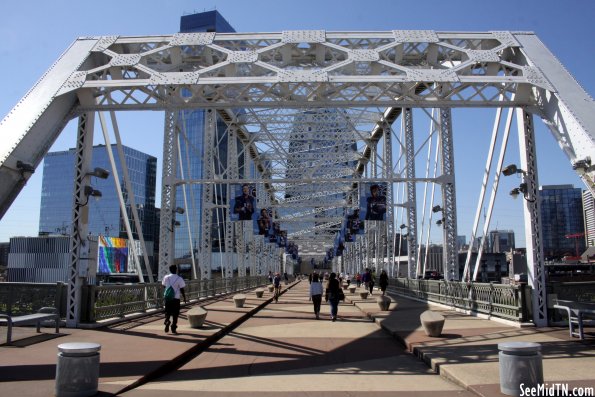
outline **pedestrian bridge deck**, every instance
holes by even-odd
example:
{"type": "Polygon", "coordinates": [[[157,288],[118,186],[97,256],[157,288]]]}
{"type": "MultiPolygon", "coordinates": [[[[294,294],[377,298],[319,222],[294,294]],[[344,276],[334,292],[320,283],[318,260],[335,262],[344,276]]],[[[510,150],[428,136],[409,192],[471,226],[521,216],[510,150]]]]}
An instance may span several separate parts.
{"type": "Polygon", "coordinates": [[[177,335],[164,333],[162,316],[154,316],[91,330],[64,328],[59,336],[49,332],[37,336],[34,329],[21,328],[15,329],[14,346],[0,345],[0,395],[47,396],[53,394],[57,345],[66,342],[95,342],[102,345],[99,389],[105,396],[125,390],[123,396],[199,395],[204,396],[260,396],[285,394],[316,396],[348,395],[353,396],[414,395],[459,396],[480,394],[486,396],[499,395],[498,344],[507,341],[531,341],[542,343],[545,382],[559,382],[579,387],[595,387],[595,380],[592,374],[595,367],[595,334],[588,328],[585,341],[569,337],[566,328],[519,328],[499,322],[468,316],[443,307],[393,296],[399,307],[388,312],[380,312],[375,300],[378,292],[364,300],[348,293],[345,303],[340,304],[338,322],[330,322],[328,305],[323,304],[321,320],[315,319],[307,294],[308,282],[302,281],[288,286],[278,303],[271,302],[272,294],[267,291],[261,299],[250,291],[244,308],[236,308],[230,295],[207,303],[208,316],[202,329],[189,328],[186,316],[182,313],[177,335]],[[441,338],[426,337],[419,321],[419,315],[429,308],[440,311],[447,319],[441,338]]]}

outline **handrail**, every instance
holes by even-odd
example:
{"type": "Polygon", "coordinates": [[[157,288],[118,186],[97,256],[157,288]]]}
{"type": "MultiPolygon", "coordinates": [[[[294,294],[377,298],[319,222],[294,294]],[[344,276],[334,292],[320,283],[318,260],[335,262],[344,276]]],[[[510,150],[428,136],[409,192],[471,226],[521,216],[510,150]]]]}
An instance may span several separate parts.
{"type": "Polygon", "coordinates": [[[527,308],[526,293],[527,285],[496,284],[492,283],[470,283],[454,281],[410,279],[404,278],[394,278],[389,281],[389,290],[399,295],[443,304],[467,311],[519,322],[526,322],[531,320],[527,308]]]}
{"type": "MultiPolygon", "coordinates": [[[[81,315],[81,319],[85,322],[94,322],[105,319],[122,317],[129,314],[146,312],[163,308],[163,294],[161,282],[149,283],[125,285],[115,285],[89,286],[87,290],[87,302],[85,306],[85,315],[81,315]]],[[[198,300],[223,294],[235,292],[259,286],[265,285],[268,281],[265,276],[253,276],[251,277],[237,277],[220,279],[200,280],[194,280],[186,281],[185,294],[188,300],[198,300]]]]}

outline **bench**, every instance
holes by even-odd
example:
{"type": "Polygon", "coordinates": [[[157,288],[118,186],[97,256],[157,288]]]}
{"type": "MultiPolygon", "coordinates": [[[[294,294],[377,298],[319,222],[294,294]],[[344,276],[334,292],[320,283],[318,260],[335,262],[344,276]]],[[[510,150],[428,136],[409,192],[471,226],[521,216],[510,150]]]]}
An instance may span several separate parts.
{"type": "Polygon", "coordinates": [[[0,314],[0,324],[7,323],[7,336],[6,343],[10,345],[12,336],[12,326],[32,325],[36,325],[36,329],[37,333],[40,333],[41,322],[47,320],[53,320],[55,323],[55,332],[59,334],[60,317],[56,309],[44,307],[40,309],[37,313],[18,316],[11,316],[4,314],[0,314]]]}
{"type": "Polygon", "coordinates": [[[562,300],[554,298],[553,301],[553,308],[566,311],[568,317],[569,331],[571,338],[576,336],[583,340],[584,336],[583,326],[586,318],[595,318],[595,303],[578,302],[566,300],[562,300]],[[578,329],[578,331],[575,330],[575,324],[578,329]]]}

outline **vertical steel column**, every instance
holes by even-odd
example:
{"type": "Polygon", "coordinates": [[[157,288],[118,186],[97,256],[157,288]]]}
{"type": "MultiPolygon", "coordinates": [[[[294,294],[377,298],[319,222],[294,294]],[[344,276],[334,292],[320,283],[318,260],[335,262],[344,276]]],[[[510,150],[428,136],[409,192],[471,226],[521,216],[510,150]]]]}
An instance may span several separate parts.
{"type": "MultiPolygon", "coordinates": [[[[247,257],[249,265],[248,264],[249,276],[253,276],[257,274],[257,268],[256,263],[257,257],[255,253],[256,241],[256,237],[253,232],[248,235],[248,243],[247,241],[248,249],[248,253],[247,257]]],[[[239,276],[246,276],[246,266],[243,267],[243,273],[239,272],[239,276]]]]}
{"type": "Polygon", "coordinates": [[[88,205],[82,205],[88,200],[84,192],[87,178],[86,173],[90,166],[92,150],[95,114],[91,112],[82,114],[79,118],[75,159],[74,184],[72,211],[73,222],[70,243],[70,255],[69,259],[70,265],[67,305],[66,321],[67,327],[77,327],[81,319],[82,288],[86,281],[86,273],[81,262],[82,253],[87,243],[88,217],[88,205]]]}
{"type": "Polygon", "coordinates": [[[162,280],[164,276],[168,274],[169,265],[174,263],[175,252],[174,245],[174,229],[172,224],[173,218],[173,210],[176,204],[176,185],[175,185],[177,161],[177,135],[176,131],[177,123],[177,112],[169,111],[165,111],[165,117],[163,151],[162,180],[161,209],[160,214],[160,226],[159,259],[158,280],[162,280]]]}
{"type": "Polygon", "coordinates": [[[384,137],[384,158],[385,162],[384,171],[385,178],[388,180],[386,194],[387,206],[385,231],[384,235],[385,241],[387,263],[386,268],[388,274],[392,274],[391,270],[394,265],[394,209],[393,184],[392,180],[393,176],[392,145],[392,127],[390,123],[385,122],[383,127],[384,137]]]}
{"type": "Polygon", "coordinates": [[[408,246],[408,278],[416,278],[417,276],[415,267],[417,262],[417,215],[416,210],[417,206],[416,199],[416,184],[414,180],[415,176],[415,151],[414,142],[413,119],[412,108],[403,108],[403,127],[405,138],[406,162],[407,193],[408,199],[407,203],[408,229],[408,234],[407,238],[408,246]]]}
{"type": "MultiPolygon", "coordinates": [[[[231,217],[232,213],[230,202],[233,194],[230,183],[227,183],[227,203],[225,225],[225,268],[224,273],[226,278],[233,278],[234,236],[234,229],[233,224],[238,222],[233,222],[231,217]]],[[[238,167],[237,144],[237,126],[227,126],[227,179],[238,180],[239,172],[238,167]]],[[[243,239],[243,233],[235,233],[235,239],[243,239]]],[[[238,258],[238,271],[243,262],[243,258],[238,258]]],[[[240,252],[238,249],[237,253],[240,257],[240,252]]]]}
{"type": "Polygon", "coordinates": [[[444,277],[450,280],[459,280],[458,252],[456,243],[457,237],[456,191],[455,186],[454,151],[451,112],[450,108],[440,108],[440,128],[441,154],[441,174],[444,179],[441,187],[442,191],[443,207],[442,213],[444,218],[443,225],[443,254],[445,265],[445,272],[444,277]]]}
{"type": "Polygon", "coordinates": [[[255,238],[255,258],[256,256],[255,265],[255,273],[251,273],[251,276],[256,275],[265,275],[264,268],[264,263],[263,259],[264,255],[264,236],[259,236],[255,238]]]}
{"type": "Polygon", "coordinates": [[[524,208],[526,250],[528,281],[532,289],[533,320],[536,327],[541,327],[547,326],[547,310],[545,276],[542,246],[542,228],[540,206],[538,195],[538,181],[534,132],[533,116],[521,107],[516,110],[519,141],[520,159],[521,169],[525,170],[523,181],[526,185],[527,189],[524,208]]]}
{"type": "Polygon", "coordinates": [[[201,273],[201,279],[211,279],[212,275],[211,269],[212,259],[212,219],[214,204],[213,205],[214,195],[214,186],[212,182],[214,179],[214,164],[216,147],[215,142],[216,114],[213,109],[208,109],[205,113],[204,148],[203,167],[203,176],[208,182],[203,185],[201,233],[201,245],[200,256],[201,260],[199,264],[201,273]]]}

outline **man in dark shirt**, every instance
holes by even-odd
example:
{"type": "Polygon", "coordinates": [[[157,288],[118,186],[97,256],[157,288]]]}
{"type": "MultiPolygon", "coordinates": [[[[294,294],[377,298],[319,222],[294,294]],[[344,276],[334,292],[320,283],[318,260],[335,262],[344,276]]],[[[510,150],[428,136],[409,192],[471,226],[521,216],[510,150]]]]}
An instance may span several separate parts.
{"type": "Polygon", "coordinates": [[[250,193],[250,186],[245,183],[242,187],[242,195],[235,197],[234,213],[238,215],[240,221],[252,220],[252,217],[255,211],[255,204],[254,197],[250,193]]]}
{"type": "Polygon", "coordinates": [[[367,199],[367,203],[366,220],[384,220],[384,215],[386,212],[386,196],[380,194],[380,185],[375,184],[370,187],[371,195],[367,199]]]}

